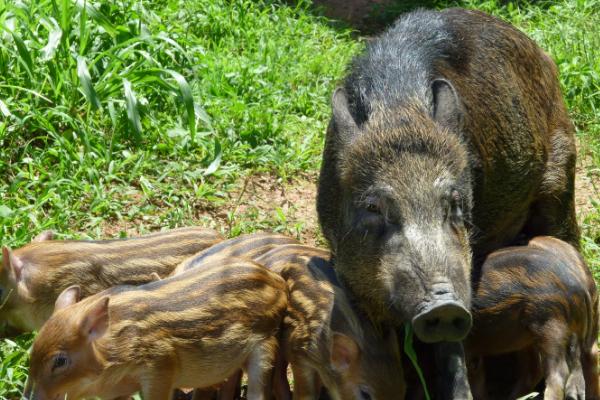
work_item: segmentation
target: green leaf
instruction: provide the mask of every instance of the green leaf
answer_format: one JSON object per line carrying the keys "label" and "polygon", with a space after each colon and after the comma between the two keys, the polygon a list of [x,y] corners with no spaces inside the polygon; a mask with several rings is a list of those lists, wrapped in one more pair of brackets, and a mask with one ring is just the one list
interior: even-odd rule
{"label": "green leaf", "polygon": [[0,112],[3,116],[7,118],[11,116],[12,116],[12,114],[9,109],[7,105],[1,100],[0,101]]}
{"label": "green leaf", "polygon": [[195,141],[196,133],[196,129],[195,110],[194,101],[190,86],[187,81],[182,75],[175,71],[171,70],[166,70],[166,72],[172,76],[176,81],[179,87],[180,93],[185,104],[188,122],[188,127],[190,131],[191,139],[192,143],[196,142]]}
{"label": "green leaf", "polygon": [[217,171],[218,167],[220,166],[222,155],[222,151],[221,146],[217,138],[215,138],[214,145],[214,149],[215,157],[214,159],[204,172],[203,175],[206,176],[210,175]]}
{"label": "green leaf", "polygon": [[418,363],[416,352],[414,351],[413,344],[413,339],[412,326],[409,324],[405,324],[404,352],[408,357],[413,365],[416,371],[424,391],[426,400],[431,400],[431,398],[428,391],[426,382],[421,369]]}
{"label": "green leaf", "polygon": [[93,109],[97,109],[101,108],[101,105],[91,80],[91,76],[87,66],[85,58],[82,56],[77,56],[77,74],[79,78],[81,84],[82,90],[88,102],[92,105]]}
{"label": "green leaf", "polygon": [[30,52],[20,36],[13,32],[12,35],[18,50],[20,57],[19,61],[23,64],[30,78],[33,79],[33,64]]}
{"label": "green leaf", "polygon": [[539,394],[538,392],[533,392],[517,399],[518,400],[526,400],[530,399],[537,398]]}
{"label": "green leaf", "polygon": [[55,57],[54,56],[59,45],[62,37],[62,31],[58,24],[54,18],[50,17],[49,19],[42,21],[42,22],[46,27],[49,31],[49,35],[47,44],[40,51],[41,55],[40,57],[41,61],[48,61]]}
{"label": "green leaf", "polygon": [[10,217],[13,213],[13,210],[7,206],[3,205],[0,205],[0,218],[6,218]]}
{"label": "green leaf", "polygon": [[136,135],[136,139],[138,142],[141,138],[142,129],[137,99],[132,89],[131,84],[127,79],[123,79],[123,82],[126,104],[128,118],[133,128]]}
{"label": "green leaf", "polygon": [[84,9],[88,16],[101,26],[110,36],[114,37],[118,34],[118,30],[114,26],[108,18],[85,0],[77,0],[76,7],[80,10]]}

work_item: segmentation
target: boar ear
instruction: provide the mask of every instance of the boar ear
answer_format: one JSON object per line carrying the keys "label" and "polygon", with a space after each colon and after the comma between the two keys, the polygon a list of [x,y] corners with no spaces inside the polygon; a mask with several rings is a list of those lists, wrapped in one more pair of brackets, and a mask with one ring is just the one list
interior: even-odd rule
{"label": "boar ear", "polygon": [[74,285],[67,288],[60,294],[55,302],[55,311],[66,307],[76,303],[80,300],[81,293],[81,289],[78,285]]}
{"label": "boar ear", "polygon": [[340,333],[334,333],[331,354],[331,362],[334,369],[341,373],[347,372],[358,360],[360,354],[360,350],[357,343],[352,338]]}
{"label": "boar ear", "polygon": [[4,246],[2,248],[2,269],[6,270],[4,271],[9,271],[10,265],[10,250],[8,247]]}
{"label": "boar ear", "polygon": [[39,234],[32,239],[32,242],[41,242],[49,240],[53,240],[54,236],[54,232],[51,230],[47,230],[45,231],[44,231]]}
{"label": "boar ear", "polygon": [[86,312],[80,324],[80,333],[91,342],[102,336],[106,331],[108,327],[108,314],[109,296],[103,296],[92,305]]}
{"label": "boar ear", "polygon": [[433,81],[431,86],[433,98],[433,103],[432,116],[436,122],[452,131],[458,132],[460,130],[462,123],[462,112],[459,99],[454,88],[451,83],[443,79],[437,79]]}
{"label": "boar ear", "polygon": [[14,277],[17,284],[22,278],[22,272],[24,264],[22,260],[17,256],[13,254],[13,253],[8,247],[4,246],[2,250],[3,258],[3,268],[8,272],[12,271]]}
{"label": "boar ear", "polygon": [[334,130],[337,134],[338,138],[344,143],[350,143],[359,130],[358,126],[350,112],[347,95],[345,88],[339,87],[334,92],[332,98],[332,110],[333,114]]}

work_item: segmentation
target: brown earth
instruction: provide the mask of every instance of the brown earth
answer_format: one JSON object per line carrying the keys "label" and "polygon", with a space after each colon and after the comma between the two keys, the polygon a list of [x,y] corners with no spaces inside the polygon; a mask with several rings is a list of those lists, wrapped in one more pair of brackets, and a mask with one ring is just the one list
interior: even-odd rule
{"label": "brown earth", "polygon": [[[289,180],[283,180],[273,175],[255,175],[240,179],[221,206],[213,207],[199,206],[196,216],[188,223],[193,224],[213,227],[221,231],[227,237],[241,233],[256,231],[276,231],[294,236],[304,243],[311,245],[325,246],[325,241],[320,232],[315,208],[317,171],[297,176]],[[581,150],[577,165],[576,186],[576,204],[579,222],[585,221],[587,217],[598,212],[591,202],[600,200],[600,174],[591,170],[591,158]],[[139,234],[139,227],[144,221],[107,221],[101,228],[105,237],[113,237],[124,231],[128,236]]]}

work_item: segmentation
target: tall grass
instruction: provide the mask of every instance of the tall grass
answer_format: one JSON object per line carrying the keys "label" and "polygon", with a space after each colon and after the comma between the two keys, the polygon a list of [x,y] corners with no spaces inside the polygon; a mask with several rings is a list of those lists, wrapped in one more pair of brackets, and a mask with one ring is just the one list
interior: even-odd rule
{"label": "tall grass", "polygon": [[221,187],[244,170],[276,170],[283,176],[315,166],[321,146],[321,137],[328,111],[327,99],[349,59],[359,46],[346,32],[335,31],[323,20],[310,14],[304,1],[293,7],[267,1],[129,1],[103,2],[56,0],[20,2],[0,0],[0,80],[0,202],[0,239],[5,244],[22,244],[32,233],[46,227],[92,231],[102,222],[124,218],[157,225],[175,225],[208,203],[218,202],[223,196]]}
{"label": "tall grass", "polygon": [[[0,0],[0,245],[20,246],[42,229],[51,228],[68,237],[79,230],[95,237],[122,221],[130,221],[143,229],[189,224],[207,207],[214,207],[226,201],[228,191],[239,175],[257,171],[275,171],[284,177],[308,169],[314,169],[318,161],[329,107],[328,99],[348,60],[362,46],[346,31],[333,29],[326,20],[311,13],[305,0],[291,6],[267,0],[135,0],[99,1],[81,0]],[[16,342],[0,341],[0,399],[17,397],[23,383],[25,352],[29,338],[22,338]]]}

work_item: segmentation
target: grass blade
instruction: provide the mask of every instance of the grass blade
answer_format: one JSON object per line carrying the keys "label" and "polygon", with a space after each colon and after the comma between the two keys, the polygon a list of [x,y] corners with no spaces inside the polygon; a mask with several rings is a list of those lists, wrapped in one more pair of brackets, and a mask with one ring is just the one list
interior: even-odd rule
{"label": "grass blade", "polygon": [[19,35],[13,32],[12,35],[18,50],[20,57],[19,61],[23,64],[29,76],[29,78],[33,80],[33,63],[31,55],[27,47],[24,42]]}
{"label": "grass blade", "polygon": [[188,127],[190,131],[191,139],[192,143],[196,142],[195,141],[196,133],[196,125],[195,110],[194,101],[191,89],[186,79],[182,75],[175,71],[171,70],[166,70],[166,72],[172,76],[176,81],[179,87],[179,90],[186,108],[187,116]]}
{"label": "grass blade", "polygon": [[40,51],[41,54],[40,59],[42,61],[48,61],[55,57],[54,56],[59,45],[62,37],[63,32],[54,18],[51,17],[47,20],[42,22],[46,27],[49,31],[49,35],[47,44]]}
{"label": "grass blade", "polygon": [[85,58],[82,56],[77,56],[77,74],[79,78],[81,84],[82,90],[86,98],[92,106],[94,110],[101,108],[101,105],[91,79],[91,76],[88,69]]}
{"label": "grass blade", "polygon": [[222,156],[222,149],[219,141],[216,137],[215,139],[214,146],[214,151],[215,157],[211,163],[206,169],[203,173],[204,177],[212,174],[216,172],[220,165]]}
{"label": "grass blade", "polygon": [[412,326],[409,324],[405,324],[404,352],[408,357],[413,365],[416,371],[424,391],[426,400],[431,400],[431,398],[428,391],[426,382],[421,369],[418,363],[417,356],[414,350],[413,345],[413,339]]}
{"label": "grass blade", "polygon": [[142,129],[139,110],[138,105],[138,101],[132,89],[131,84],[127,79],[123,79],[124,92],[125,96],[127,113],[128,117],[134,131],[136,137],[136,141],[140,141],[141,137]]}
{"label": "grass blade", "polygon": [[88,16],[101,26],[110,36],[115,37],[118,33],[118,31],[108,18],[85,0],[77,0],[76,6],[80,11],[84,9]]}
{"label": "grass blade", "polygon": [[3,116],[7,118],[11,116],[12,116],[12,114],[9,109],[7,105],[1,100],[0,101],[0,112]]}

